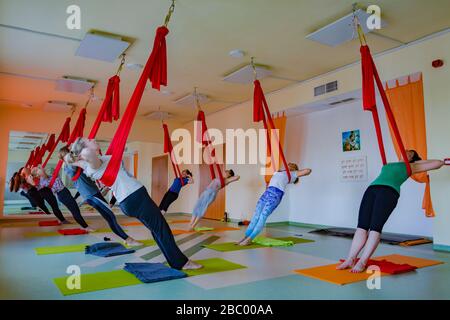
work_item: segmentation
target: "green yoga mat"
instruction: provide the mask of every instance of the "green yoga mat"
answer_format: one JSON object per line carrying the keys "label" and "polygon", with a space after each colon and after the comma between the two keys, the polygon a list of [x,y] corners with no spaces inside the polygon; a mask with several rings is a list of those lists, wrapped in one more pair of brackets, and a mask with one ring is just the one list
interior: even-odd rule
{"label": "green yoga mat", "polygon": [[214,230],[214,228],[208,227],[196,227],[194,230],[197,232],[206,231],[210,231]]}
{"label": "green yoga mat", "polygon": [[[96,291],[121,287],[135,285],[143,283],[130,273],[124,270],[114,270],[116,271],[101,272],[81,275],[80,284],[80,289],[72,289],[67,288],[67,280],[69,276],[53,279],[54,282],[63,295],[70,295]],[[210,258],[212,259],[196,260],[196,262],[203,265],[203,269],[193,270],[187,270],[183,271],[189,276],[195,276],[214,273],[229,271],[246,268],[246,266],[241,265],[219,258]]]}
{"label": "green yoga mat", "polygon": [[81,252],[85,252],[85,247],[89,244],[75,244],[73,245],[53,246],[41,247],[35,248],[35,251],[37,255],[44,255],[57,254],[66,253]]}
{"label": "green yoga mat", "polygon": [[[260,244],[253,243],[247,246],[241,246],[237,245],[233,242],[228,242],[224,243],[220,243],[214,244],[204,245],[204,247],[214,250],[222,252],[229,252],[233,251],[253,249],[260,248],[266,248],[269,246],[265,246]],[[287,241],[291,241],[295,244],[303,243],[307,243],[314,242],[313,240],[306,239],[294,237],[280,237],[274,239],[278,240]]]}
{"label": "green yoga mat", "polygon": [[96,291],[121,287],[133,285],[142,284],[143,283],[139,280],[132,274],[124,270],[116,270],[114,271],[102,272],[87,274],[81,274],[80,283],[80,289],[69,289],[67,286],[67,281],[70,276],[65,277],[57,278],[53,280],[56,285],[64,296],[76,294]]}
{"label": "green yoga mat", "polygon": [[189,276],[195,276],[214,273],[221,272],[230,271],[239,269],[248,268],[246,266],[240,265],[226,260],[221,258],[209,258],[211,259],[198,260],[194,260],[203,266],[203,268],[195,270],[182,270]]}
{"label": "green yoga mat", "polygon": [[[60,254],[64,253],[83,252],[85,251],[85,247],[89,245],[90,244],[74,244],[74,245],[52,246],[34,248],[37,255],[41,255]],[[137,240],[142,243],[144,244],[141,246],[137,246],[131,247],[132,246],[123,245],[127,248],[139,248],[147,246],[152,246],[156,244],[156,242],[152,239],[148,239],[150,240]]]}

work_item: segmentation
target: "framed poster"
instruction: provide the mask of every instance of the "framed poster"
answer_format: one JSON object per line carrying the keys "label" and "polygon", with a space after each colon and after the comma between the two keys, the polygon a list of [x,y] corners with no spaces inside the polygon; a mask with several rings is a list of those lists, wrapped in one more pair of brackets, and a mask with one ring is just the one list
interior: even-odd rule
{"label": "framed poster", "polygon": [[343,152],[356,151],[362,150],[361,149],[360,134],[360,130],[354,130],[350,131],[347,131],[342,133],[342,144]]}

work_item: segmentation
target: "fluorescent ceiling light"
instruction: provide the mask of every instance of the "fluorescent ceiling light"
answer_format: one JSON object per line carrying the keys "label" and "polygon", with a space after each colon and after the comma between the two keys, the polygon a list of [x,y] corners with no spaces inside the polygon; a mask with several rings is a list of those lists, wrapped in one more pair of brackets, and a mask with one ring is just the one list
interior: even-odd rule
{"label": "fluorescent ceiling light", "polygon": [[[357,33],[354,29],[353,24],[353,12],[347,15],[306,36],[307,39],[311,40],[330,46],[334,47],[336,46],[352,40],[353,39],[358,37]],[[368,13],[360,9],[354,12],[360,22],[364,35],[373,31],[368,28],[366,22],[370,16]],[[381,20],[381,27],[383,28],[387,25],[385,21]]]}
{"label": "fluorescent ceiling light", "polygon": [[81,42],[75,54],[77,56],[109,62],[114,62],[130,45],[130,43],[122,40],[121,36],[113,36],[94,33],[87,33],[83,40]]}

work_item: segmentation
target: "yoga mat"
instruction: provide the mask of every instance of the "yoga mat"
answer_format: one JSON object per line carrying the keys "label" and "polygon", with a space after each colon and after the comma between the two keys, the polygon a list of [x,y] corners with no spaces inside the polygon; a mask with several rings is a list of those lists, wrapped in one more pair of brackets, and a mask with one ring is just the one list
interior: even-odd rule
{"label": "yoga mat", "polygon": [[121,223],[122,226],[144,226],[141,222],[137,221],[133,222],[129,222]]}
{"label": "yoga mat", "polygon": [[115,271],[102,272],[87,274],[81,274],[80,283],[80,289],[69,289],[66,284],[67,280],[70,276],[53,279],[54,282],[64,296],[69,295],[90,292],[121,287],[133,285],[142,284],[142,282],[133,275],[124,270],[113,270]]}
{"label": "yoga mat", "polygon": [[213,229],[215,228],[208,227],[198,227],[194,228],[195,233],[196,232],[209,231],[215,230]]}
{"label": "yoga mat", "polygon": [[45,212],[39,211],[30,211],[32,212],[28,212],[28,214],[33,215],[38,215],[45,214]]}
{"label": "yoga mat", "polygon": [[195,270],[182,270],[189,276],[195,276],[208,274],[222,272],[235,270],[239,269],[248,268],[242,265],[231,262],[221,258],[209,258],[211,259],[197,260],[195,261],[203,266],[203,268]]}
{"label": "yoga mat", "polygon": [[[24,234],[24,236],[28,238],[33,237],[38,237],[57,236],[63,236],[63,235],[57,232],[48,231],[46,232],[32,232]],[[89,232],[92,233],[111,233],[112,231],[111,229],[107,228],[101,228],[99,229],[98,229],[94,232]],[[125,232],[128,230],[124,230]]]}
{"label": "yoga mat", "polygon": [[[333,264],[329,265],[321,266],[306,269],[294,270],[294,272],[308,277],[328,282],[339,285],[343,285],[366,280],[372,275],[365,272],[359,273],[351,273],[349,269],[343,270],[336,270],[337,264]],[[415,267],[420,268],[431,266],[443,263],[444,262],[439,261],[394,254],[392,255],[382,256],[372,259],[375,260],[387,260],[387,261],[399,264],[408,264]],[[380,276],[390,276],[390,274],[381,272]]]}
{"label": "yoga mat", "polygon": [[59,226],[60,224],[61,223],[57,220],[52,220],[48,221],[40,221],[38,222],[38,226],[44,227],[47,226]]}
{"label": "yoga mat", "polygon": [[170,224],[177,224],[188,223],[191,221],[189,220],[168,220],[167,222]]}
{"label": "yoga mat", "polygon": [[53,246],[41,247],[35,248],[35,251],[37,255],[61,254],[63,253],[84,252],[85,248],[88,244],[75,244],[73,245]]}
{"label": "yoga mat", "polygon": [[[395,245],[399,245],[400,243],[408,241],[422,240],[425,238],[418,236],[408,235],[388,233],[383,233],[381,236],[381,242],[390,244]],[[353,238],[354,232],[355,234],[355,229],[351,228],[327,228],[323,229],[319,229],[308,232],[317,234],[342,237]]]}
{"label": "yoga mat", "polygon": [[[124,270],[113,270],[115,271],[102,272],[87,274],[81,274],[80,284],[81,283],[80,289],[75,289],[71,290],[66,287],[67,280],[70,276],[52,279],[63,295],[69,295],[90,292],[127,286],[142,284],[142,282],[130,273]],[[245,268],[248,267],[219,258],[213,258],[211,259],[199,260],[195,262],[202,264],[204,268],[197,270],[182,270],[189,276],[194,276],[229,271]]]}
{"label": "yoga mat", "polygon": [[[253,243],[247,246],[240,246],[235,244],[235,242],[227,242],[223,243],[219,243],[215,244],[204,245],[204,247],[217,251],[224,252],[229,252],[233,251],[244,250],[260,248],[267,248],[269,247],[265,246],[259,244]],[[279,238],[274,238],[278,240],[289,241],[295,242],[294,243],[294,244],[315,242],[312,240],[307,239],[292,237],[281,237]]]}

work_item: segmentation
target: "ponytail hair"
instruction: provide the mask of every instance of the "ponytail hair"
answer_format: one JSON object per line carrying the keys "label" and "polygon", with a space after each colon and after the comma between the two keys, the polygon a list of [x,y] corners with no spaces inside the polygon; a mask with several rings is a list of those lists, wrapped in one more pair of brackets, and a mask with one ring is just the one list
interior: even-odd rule
{"label": "ponytail hair", "polygon": [[186,169],[183,171],[187,173],[186,174],[192,178],[193,176],[192,172],[190,170]]}
{"label": "ponytail hair", "polygon": [[[69,152],[64,157],[65,161],[70,164],[76,162],[83,149],[85,148],[85,142],[84,138],[80,137],[75,140],[75,141],[72,145]],[[64,149],[63,147],[60,151]],[[68,147],[67,150],[69,150]]]}
{"label": "ponytail hair", "polygon": [[413,163],[417,161],[421,161],[422,159],[419,155],[416,150],[408,150],[412,152],[413,152],[413,156],[411,160],[408,162]]}

